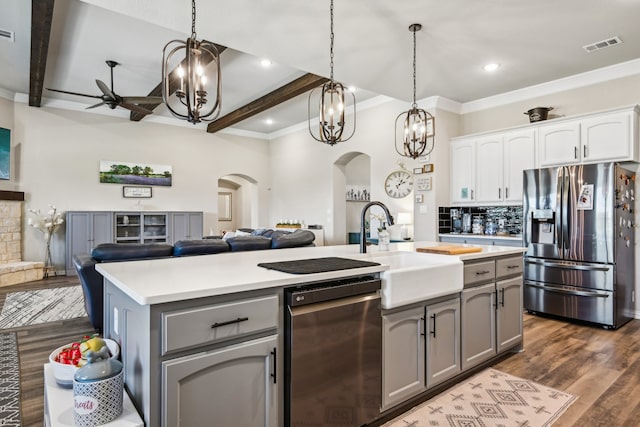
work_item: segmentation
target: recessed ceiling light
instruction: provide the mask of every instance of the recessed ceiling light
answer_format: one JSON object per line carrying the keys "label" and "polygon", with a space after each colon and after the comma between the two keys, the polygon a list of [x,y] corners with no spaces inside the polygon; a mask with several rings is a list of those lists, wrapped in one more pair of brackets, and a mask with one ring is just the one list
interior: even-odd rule
{"label": "recessed ceiling light", "polygon": [[272,61],[270,60],[265,58],[260,61],[261,66],[262,66],[266,68],[271,66],[272,65]]}
{"label": "recessed ceiling light", "polygon": [[266,119],[265,122],[268,125],[272,125],[273,123],[273,119],[269,118],[270,119]]}
{"label": "recessed ceiling light", "polygon": [[496,71],[499,67],[500,69],[500,64],[496,63],[491,63],[484,65],[483,68],[484,71],[491,72]]}

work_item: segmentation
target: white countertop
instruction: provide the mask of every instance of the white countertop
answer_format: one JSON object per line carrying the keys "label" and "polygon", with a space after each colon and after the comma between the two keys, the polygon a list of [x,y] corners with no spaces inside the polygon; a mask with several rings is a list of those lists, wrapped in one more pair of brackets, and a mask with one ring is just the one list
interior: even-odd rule
{"label": "white countertop", "polygon": [[[262,289],[272,288],[322,280],[327,280],[354,275],[375,273],[389,270],[391,266],[383,264],[379,266],[311,274],[289,274],[263,268],[256,265],[262,262],[276,262],[326,257],[340,257],[375,261],[375,255],[381,253],[376,246],[368,246],[369,254],[359,254],[359,245],[311,247],[223,253],[219,254],[95,264],[96,270],[140,305],[155,304]],[[423,254],[432,257],[456,258],[462,261],[495,256],[523,253],[524,248],[483,245],[463,245],[481,247],[481,252],[459,255],[443,255]],[[419,241],[413,242],[391,243],[391,251],[407,251],[412,252],[419,247],[448,245],[442,242]]]}

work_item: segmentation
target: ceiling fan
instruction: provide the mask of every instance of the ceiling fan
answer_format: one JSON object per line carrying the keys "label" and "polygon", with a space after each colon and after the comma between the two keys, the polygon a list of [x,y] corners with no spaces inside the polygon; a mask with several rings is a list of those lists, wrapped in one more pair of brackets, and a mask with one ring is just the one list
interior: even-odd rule
{"label": "ceiling fan", "polygon": [[106,63],[110,68],[111,76],[111,89],[105,83],[96,78],[96,83],[103,95],[91,95],[67,91],[55,89],[47,88],[47,90],[62,93],[93,98],[102,99],[100,103],[87,107],[89,109],[104,105],[107,105],[109,108],[114,109],[119,106],[137,113],[144,114],[152,114],[152,110],[143,107],[137,104],[159,104],[163,102],[162,97],[154,96],[140,96],[136,97],[122,96],[117,95],[113,90],[113,69],[120,64],[112,60],[107,60]]}

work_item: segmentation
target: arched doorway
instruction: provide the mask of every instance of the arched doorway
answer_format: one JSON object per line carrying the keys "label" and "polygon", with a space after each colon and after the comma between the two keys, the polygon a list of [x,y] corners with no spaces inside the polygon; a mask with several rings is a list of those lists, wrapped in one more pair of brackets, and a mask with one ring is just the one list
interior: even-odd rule
{"label": "arched doorway", "polygon": [[221,230],[235,230],[239,228],[257,228],[259,225],[259,209],[258,182],[254,178],[241,174],[230,174],[218,178],[218,204],[217,227],[216,234],[219,234]]}
{"label": "arched doorway", "polygon": [[344,154],[334,162],[334,223],[332,240],[330,244],[349,244],[349,233],[359,233],[361,210],[370,198],[371,159],[369,155],[359,152],[350,152]]}

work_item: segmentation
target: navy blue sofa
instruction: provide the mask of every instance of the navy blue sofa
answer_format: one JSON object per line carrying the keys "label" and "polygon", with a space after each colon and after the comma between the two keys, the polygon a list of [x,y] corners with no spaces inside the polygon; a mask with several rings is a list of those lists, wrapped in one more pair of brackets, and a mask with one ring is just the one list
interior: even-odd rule
{"label": "navy blue sofa", "polygon": [[80,280],[85,300],[85,308],[93,326],[97,331],[102,332],[103,326],[103,306],[104,302],[103,287],[103,276],[95,270],[95,265],[99,263],[204,255],[230,252],[277,249],[310,246],[314,246],[315,235],[307,230],[298,230],[291,232],[280,230],[261,229],[252,231],[251,235],[233,237],[225,240],[219,239],[186,240],[178,241],[174,245],[158,243],[141,244],[107,243],[96,246],[90,254],[74,254],[73,263]]}

